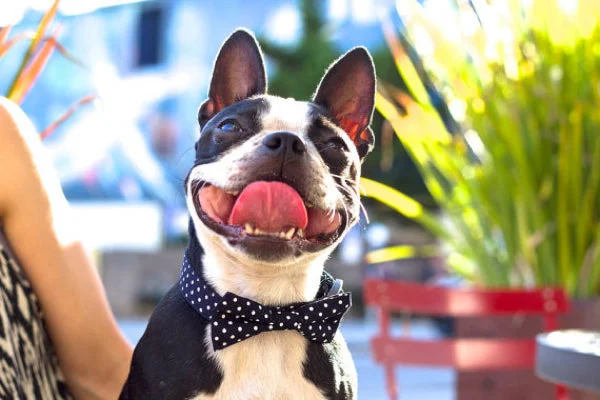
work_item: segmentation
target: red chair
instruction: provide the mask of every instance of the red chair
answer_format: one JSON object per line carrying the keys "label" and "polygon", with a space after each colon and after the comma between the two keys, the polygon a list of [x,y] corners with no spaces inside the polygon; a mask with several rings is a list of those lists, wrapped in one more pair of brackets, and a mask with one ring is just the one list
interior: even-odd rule
{"label": "red chair", "polygon": [[[364,303],[377,309],[380,328],[378,335],[371,340],[371,347],[376,361],[385,367],[386,386],[390,399],[395,400],[399,395],[393,367],[397,364],[448,367],[463,371],[473,371],[507,369],[534,369],[535,355],[535,338],[527,339],[449,339],[430,341],[412,339],[404,334],[399,338],[390,337],[390,318],[392,312],[452,317],[484,317],[520,314],[543,316],[545,332],[557,329],[557,316],[567,310],[568,302],[564,292],[560,289],[547,288],[536,290],[496,290],[460,289],[373,278],[367,278],[364,284]],[[556,399],[567,400],[569,395],[563,387],[556,387]]]}

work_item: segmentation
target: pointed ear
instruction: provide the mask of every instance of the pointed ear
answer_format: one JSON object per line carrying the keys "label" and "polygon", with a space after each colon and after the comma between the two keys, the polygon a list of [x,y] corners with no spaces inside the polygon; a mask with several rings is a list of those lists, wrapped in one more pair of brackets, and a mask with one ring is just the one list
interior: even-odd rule
{"label": "pointed ear", "polygon": [[314,97],[314,103],[325,107],[331,114],[342,129],[349,135],[356,147],[361,160],[372,150],[374,142],[374,135],[369,127],[374,109],[376,82],[374,65],[371,56],[365,48],[358,47],[351,50],[331,65],[321,81]]}
{"label": "pointed ear", "polygon": [[203,126],[207,121],[224,108],[236,102],[258,94],[266,94],[266,76],[262,54],[256,39],[249,31],[238,29],[227,38],[221,48],[215,62],[207,100],[201,105],[198,115],[200,125]]}

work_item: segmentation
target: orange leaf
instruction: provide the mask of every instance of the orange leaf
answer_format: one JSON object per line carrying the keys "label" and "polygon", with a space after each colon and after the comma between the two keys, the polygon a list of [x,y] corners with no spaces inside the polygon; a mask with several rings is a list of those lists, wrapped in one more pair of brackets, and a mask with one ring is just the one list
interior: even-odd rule
{"label": "orange leaf", "polygon": [[68,110],[49,126],[41,133],[41,139],[43,140],[49,136],[61,125],[75,113],[78,109],[84,105],[92,102],[96,99],[97,95],[88,95],[70,106]]}
{"label": "orange leaf", "polygon": [[83,68],[86,68],[86,65],[81,61],[75,57],[53,36],[54,37],[49,37],[44,40],[47,41],[52,41],[54,44],[57,51],[64,57],[71,62]]}
{"label": "orange leaf", "polygon": [[45,35],[45,32],[57,13],[59,0],[55,0],[53,4],[50,8],[44,15],[39,25],[35,35],[20,65],[15,79],[12,83],[8,91],[8,97],[12,97],[17,89],[17,84],[23,73],[33,57],[37,50],[38,46]]}
{"label": "orange leaf", "polygon": [[44,15],[38,27],[35,38],[32,42],[29,50],[28,51],[29,56],[33,55],[45,34],[48,27],[54,18],[57,12],[60,0],[55,0],[53,4],[50,8]]}
{"label": "orange leaf", "polygon": [[[27,67],[17,78],[8,96],[11,100],[18,104],[22,102],[25,96],[30,90],[46,64],[56,46],[56,40],[46,40],[40,50],[34,57],[30,64]],[[54,31],[54,37],[58,32],[58,28]]]}
{"label": "orange leaf", "polygon": [[0,29],[0,45],[7,39],[10,32],[12,28],[12,25],[8,25]]}
{"label": "orange leaf", "polygon": [[384,35],[385,40],[391,52],[393,57],[397,64],[402,64],[403,60],[408,57],[405,52],[403,47],[400,41],[396,35],[396,30],[391,20],[387,19],[382,19],[381,24]]}
{"label": "orange leaf", "polygon": [[[53,37],[46,37],[43,41],[52,41],[56,47],[56,50],[64,57],[71,62],[83,68],[87,68],[85,64],[74,56],[59,42]],[[4,43],[0,43],[0,57],[10,49],[14,45],[21,40],[26,38],[30,38],[30,39],[34,37],[34,32],[30,31],[26,31],[28,32],[23,32],[15,36],[6,42]]]}
{"label": "orange leaf", "polygon": [[11,47],[23,39],[33,37],[33,33],[31,32],[23,32],[13,37],[9,40],[5,42],[0,41],[0,57],[6,53]]}
{"label": "orange leaf", "polygon": [[416,101],[426,107],[431,107],[428,93],[414,64],[406,52],[402,43],[396,34],[396,29],[390,18],[382,17],[381,24],[385,40],[392,54],[398,71],[402,77],[410,92],[414,97]]}

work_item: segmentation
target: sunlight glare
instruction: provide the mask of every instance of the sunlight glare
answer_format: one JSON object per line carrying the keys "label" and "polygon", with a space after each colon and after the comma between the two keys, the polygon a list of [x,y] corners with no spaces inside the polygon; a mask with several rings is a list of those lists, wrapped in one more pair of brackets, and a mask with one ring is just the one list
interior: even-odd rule
{"label": "sunlight glare", "polygon": [[566,14],[570,16],[574,16],[576,13],[579,7],[579,1],[577,0],[557,0],[557,3],[560,9]]}
{"label": "sunlight glare", "polygon": [[21,2],[17,1],[0,1],[0,27],[9,25],[13,25],[19,22],[23,17],[25,9],[25,4]]}
{"label": "sunlight glare", "polygon": [[283,44],[289,44],[294,42],[299,39],[301,28],[301,21],[299,12],[297,8],[290,4],[286,4],[275,11],[268,19],[266,30],[269,37],[273,40]]}
{"label": "sunlight glare", "polygon": [[369,24],[374,23],[378,21],[378,14],[377,16],[378,8],[376,5],[377,1],[371,0],[351,0],[351,8],[352,18],[355,23],[360,24]]}
{"label": "sunlight glare", "polygon": [[331,19],[337,22],[344,21],[348,16],[348,0],[329,0],[328,5],[328,14]]}

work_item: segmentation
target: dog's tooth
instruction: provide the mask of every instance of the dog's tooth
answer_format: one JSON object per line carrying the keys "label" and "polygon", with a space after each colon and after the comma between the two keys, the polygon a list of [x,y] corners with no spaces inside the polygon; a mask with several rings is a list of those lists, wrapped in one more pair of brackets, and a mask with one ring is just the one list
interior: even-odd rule
{"label": "dog's tooth", "polygon": [[250,223],[246,223],[245,226],[245,231],[249,234],[254,234],[255,232],[255,230]]}
{"label": "dog's tooth", "polygon": [[304,230],[299,228],[297,231],[297,235],[301,238],[304,238]]}
{"label": "dog's tooth", "polygon": [[263,231],[258,228],[256,228],[254,232],[255,235],[265,235],[268,233],[264,231]]}
{"label": "dog's tooth", "polygon": [[289,240],[290,239],[292,238],[295,232],[296,228],[292,227],[284,234],[285,238]]}
{"label": "dog's tooth", "polygon": [[239,191],[233,191],[229,190],[228,192],[227,190],[224,192],[230,195],[236,196],[241,192]]}

